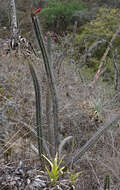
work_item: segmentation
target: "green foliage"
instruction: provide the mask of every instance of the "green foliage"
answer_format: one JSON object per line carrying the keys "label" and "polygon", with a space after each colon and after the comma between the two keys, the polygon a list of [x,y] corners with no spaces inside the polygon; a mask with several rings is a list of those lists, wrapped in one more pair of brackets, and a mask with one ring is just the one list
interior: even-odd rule
{"label": "green foliage", "polygon": [[75,185],[76,181],[76,180],[82,172],[76,172],[78,173],[71,172],[70,175],[70,183],[71,185]]}
{"label": "green foliage", "polygon": [[104,190],[110,190],[110,175],[108,173],[105,177],[104,188]]}
{"label": "green foliage", "polygon": [[[106,39],[108,43],[113,34],[117,29],[119,25],[120,16],[119,12],[120,10],[118,9],[111,9],[103,8],[105,9],[100,8],[98,13],[96,19],[88,23],[84,26],[80,28],[79,29],[80,33],[76,35],[75,41],[75,44],[79,44],[84,42],[84,46],[85,44],[89,47],[91,44],[92,43],[96,41],[96,40],[105,39]],[[115,41],[117,44],[118,38]]]}
{"label": "green foliage", "polygon": [[46,8],[42,10],[41,15],[43,21],[46,26],[47,27],[54,30],[54,31],[59,32],[65,30],[70,23],[71,23],[72,15],[77,11],[86,9],[85,3],[84,5],[81,1],[81,4],[78,0],[68,1],[62,1],[54,0],[50,0]]}
{"label": "green foliage", "polygon": [[112,8],[119,8],[120,6],[120,0],[93,0],[100,6],[106,6]]}
{"label": "green foliage", "polygon": [[[120,9],[114,9],[100,8],[96,17],[96,19],[92,20],[88,23],[83,26],[78,28],[78,33],[77,33],[73,42],[73,45],[75,50],[73,55],[77,62],[80,58],[94,43],[104,39],[106,42],[99,44],[94,50],[90,57],[87,58],[87,63],[88,67],[94,68],[95,73],[96,71],[99,63],[113,35],[118,28],[119,26],[120,15],[119,13]],[[107,56],[107,62],[103,65],[107,65],[108,68],[111,72],[111,64],[108,64],[113,62],[111,51],[110,51]],[[113,43],[113,47],[116,48],[119,48],[120,35],[118,35],[114,41]],[[118,49],[118,60],[120,57],[120,50]]]}
{"label": "green foliage", "polygon": [[60,166],[62,162],[64,157],[63,156],[59,162],[58,161],[58,155],[57,153],[53,161],[49,160],[46,156],[43,155],[43,156],[48,162],[50,164],[51,170],[49,170],[46,166],[46,169],[48,173],[51,183],[53,186],[57,184],[56,183],[58,180],[60,176],[61,175],[62,175],[65,168],[65,166],[64,166],[60,168]]}
{"label": "green foliage", "polygon": [[84,10],[80,10],[75,12],[72,17],[72,22],[75,23],[73,22],[77,21],[77,25],[80,26],[81,26],[86,23],[92,20],[93,19],[95,19],[96,15],[96,13],[97,9],[93,11],[91,8],[91,10],[85,9]]}
{"label": "green foliage", "polygon": [[3,96],[4,92],[4,88],[0,88],[0,94],[2,94]]}

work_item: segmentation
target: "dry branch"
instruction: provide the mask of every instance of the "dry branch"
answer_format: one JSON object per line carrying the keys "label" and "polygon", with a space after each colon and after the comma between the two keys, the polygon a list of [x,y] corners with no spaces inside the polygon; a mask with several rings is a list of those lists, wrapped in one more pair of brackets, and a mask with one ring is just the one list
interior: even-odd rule
{"label": "dry branch", "polygon": [[102,74],[101,70],[102,68],[107,55],[108,55],[109,52],[112,46],[112,44],[120,32],[120,25],[119,27],[113,35],[111,41],[110,41],[108,46],[102,58],[101,59],[99,67],[97,72],[95,76],[94,77],[92,84],[94,86],[97,81],[101,75]]}

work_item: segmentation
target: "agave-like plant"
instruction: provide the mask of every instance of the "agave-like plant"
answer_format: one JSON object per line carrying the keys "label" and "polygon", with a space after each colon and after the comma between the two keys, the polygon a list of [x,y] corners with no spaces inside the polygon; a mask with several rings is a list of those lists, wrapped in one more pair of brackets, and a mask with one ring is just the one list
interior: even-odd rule
{"label": "agave-like plant", "polygon": [[58,161],[58,156],[57,152],[53,161],[52,161],[49,159],[44,155],[43,156],[47,161],[50,165],[51,169],[49,170],[46,166],[46,169],[48,173],[51,183],[52,186],[56,185],[57,182],[59,178],[64,172],[65,166],[61,167],[60,166],[63,161],[64,156],[62,157],[60,161]]}

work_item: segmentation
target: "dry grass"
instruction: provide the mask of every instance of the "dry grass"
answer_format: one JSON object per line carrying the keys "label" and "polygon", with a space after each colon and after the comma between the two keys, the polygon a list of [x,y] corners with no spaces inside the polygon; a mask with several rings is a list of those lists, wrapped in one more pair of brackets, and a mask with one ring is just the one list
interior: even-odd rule
{"label": "dry grass", "polygon": [[[23,57],[17,57],[14,52],[0,58],[0,108],[3,109],[3,122],[1,126],[0,133],[4,140],[1,146],[1,163],[5,161],[2,155],[4,155],[7,162],[12,162],[17,163],[21,160],[28,165],[32,163],[33,167],[37,167],[38,161],[36,145],[35,130],[35,103],[34,90],[27,63]],[[69,147],[65,147],[64,153],[68,155],[78,147],[81,147],[94,133],[103,123],[103,121],[111,119],[111,116],[117,113],[120,113],[120,107],[118,103],[120,98],[120,94],[114,91],[112,87],[99,83],[99,85],[91,91],[88,86],[89,81],[82,83],[81,82],[79,77],[74,70],[74,66],[69,64],[64,61],[61,66],[58,79],[56,75],[59,98],[59,110],[60,122],[63,127],[64,136],[72,135],[75,139],[71,151],[71,144]],[[119,146],[120,148],[119,137],[120,132],[119,125],[117,127],[113,126],[113,129],[109,130],[106,134],[101,137],[99,141],[87,155],[83,157],[77,165],[75,171],[83,171],[78,180],[76,185],[76,189],[103,189],[104,178],[106,173],[109,173],[111,177],[111,185],[112,189],[119,189],[119,171],[118,167],[119,163]],[[47,136],[47,127],[45,111],[46,79],[44,73],[44,69],[41,64],[42,62],[41,58],[39,64],[39,60],[33,57],[38,78],[42,88],[42,94],[43,112],[42,116],[44,135]]]}

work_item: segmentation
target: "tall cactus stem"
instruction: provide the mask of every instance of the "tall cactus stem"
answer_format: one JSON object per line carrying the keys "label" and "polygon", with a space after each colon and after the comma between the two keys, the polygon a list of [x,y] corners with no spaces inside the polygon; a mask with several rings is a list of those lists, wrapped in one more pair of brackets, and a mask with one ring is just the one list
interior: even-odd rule
{"label": "tall cactus stem", "polygon": [[42,133],[42,129],[41,114],[41,98],[40,89],[37,77],[34,69],[32,65],[32,63],[28,62],[30,71],[33,81],[35,91],[36,107],[36,118],[37,132],[38,144],[38,148],[40,159],[41,157],[42,152],[43,154],[43,142],[42,138],[43,140]]}
{"label": "tall cactus stem", "polygon": [[39,23],[36,15],[32,14],[31,13],[32,20],[34,27],[34,28],[38,42],[41,50],[44,62],[44,64],[46,72],[49,85],[51,93],[53,105],[53,109],[54,125],[54,129],[55,145],[55,152],[57,152],[59,143],[58,138],[58,131],[59,133],[58,128],[58,104],[57,91],[54,77],[50,62],[49,56],[45,46],[41,30],[41,27]]}

